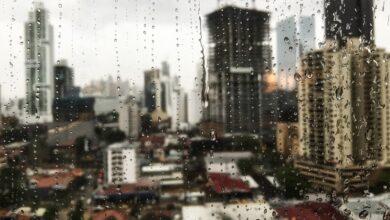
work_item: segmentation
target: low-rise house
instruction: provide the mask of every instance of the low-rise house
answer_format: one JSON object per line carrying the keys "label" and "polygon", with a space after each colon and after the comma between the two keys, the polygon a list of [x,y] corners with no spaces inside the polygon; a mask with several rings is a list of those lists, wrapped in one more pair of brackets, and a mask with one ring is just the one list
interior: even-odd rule
{"label": "low-rise house", "polygon": [[54,173],[48,171],[45,173],[36,174],[29,177],[29,189],[31,194],[37,196],[41,199],[52,199],[52,196],[60,196],[58,197],[64,196],[70,191],[74,190],[83,183],[84,172],[80,169],[76,168],[71,170],[61,170]]}
{"label": "low-rise house", "polygon": [[208,173],[208,177],[209,181],[207,185],[208,191],[209,196],[207,198],[218,201],[219,200],[227,201],[231,199],[252,198],[253,194],[249,184],[240,178],[234,177],[227,174],[221,173]]}
{"label": "low-rise house", "polygon": [[93,220],[105,220],[109,219],[118,220],[125,220],[129,219],[129,213],[124,210],[114,209],[106,209],[104,210],[92,213],[90,219]]}
{"label": "low-rise house", "polygon": [[347,220],[348,218],[342,213],[335,208],[329,203],[308,202],[303,203],[288,207],[278,208],[277,211],[279,215],[281,220],[294,220],[298,219],[313,220]]}
{"label": "low-rise house", "polygon": [[182,220],[207,220],[230,219],[276,219],[277,214],[275,210],[267,203],[263,201],[249,202],[240,201],[239,203],[207,203],[203,205],[198,205],[182,206]]}
{"label": "low-rise house", "polygon": [[160,193],[160,186],[158,182],[145,179],[138,179],[136,183],[130,184],[113,185],[109,185],[99,189],[94,193],[93,198],[94,205],[99,206],[97,205],[117,204],[126,203],[124,204],[133,203],[155,203],[159,201]]}
{"label": "low-rise house", "polygon": [[168,163],[170,164],[154,163],[149,165],[141,167],[141,173],[142,177],[147,178],[153,181],[158,181],[162,187],[167,187],[172,186],[174,187],[179,186],[184,184],[182,169],[182,165],[180,164]]}

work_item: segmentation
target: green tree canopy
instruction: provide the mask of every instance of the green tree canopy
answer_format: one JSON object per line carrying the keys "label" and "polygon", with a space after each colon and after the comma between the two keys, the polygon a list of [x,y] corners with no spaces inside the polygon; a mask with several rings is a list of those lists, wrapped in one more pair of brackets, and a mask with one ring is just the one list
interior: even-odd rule
{"label": "green tree canopy", "polygon": [[24,174],[19,170],[15,168],[7,167],[0,170],[0,207],[7,207],[13,205],[20,205],[23,201],[25,197],[26,191],[26,180]]}
{"label": "green tree canopy", "polygon": [[298,198],[302,197],[305,192],[310,186],[310,185],[306,178],[303,177],[296,169],[291,166],[287,166],[283,167],[280,167],[276,172],[276,176],[275,176],[277,180],[281,186],[283,193],[286,198]]}

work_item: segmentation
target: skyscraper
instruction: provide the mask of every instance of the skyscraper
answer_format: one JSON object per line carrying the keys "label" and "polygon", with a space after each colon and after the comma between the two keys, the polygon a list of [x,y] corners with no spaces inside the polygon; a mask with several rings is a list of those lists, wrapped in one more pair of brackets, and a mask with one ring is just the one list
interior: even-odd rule
{"label": "skyscraper", "polygon": [[66,60],[61,60],[59,63],[54,66],[54,73],[55,75],[54,80],[54,84],[55,98],[58,99],[68,97],[74,94],[76,89],[74,86],[73,69],[68,66]]}
{"label": "skyscraper", "polygon": [[299,84],[299,129],[301,152],[304,159],[298,162],[297,166],[313,183],[328,188],[333,188],[340,192],[348,186],[343,183],[346,179],[355,188],[365,187],[367,179],[364,172],[368,172],[371,165],[388,163],[389,159],[387,147],[390,143],[390,136],[389,132],[390,126],[390,107],[385,104],[390,102],[390,92],[388,75],[390,71],[389,55],[382,49],[372,51],[368,49],[360,50],[361,43],[358,38],[349,38],[346,47],[338,50],[333,46],[328,46],[322,49],[311,52],[304,56],[301,62],[301,74],[306,76]]}
{"label": "skyscraper", "polygon": [[26,69],[26,107],[27,113],[30,117],[26,117],[26,121],[32,121],[47,122],[52,121],[52,104],[54,96],[53,81],[53,40],[52,27],[49,23],[48,18],[48,13],[44,8],[42,3],[35,3],[34,8],[29,14],[29,20],[25,23],[25,27]]}
{"label": "skyscraper", "polygon": [[204,113],[205,120],[222,124],[226,133],[231,133],[246,132],[260,134],[261,119],[260,115],[261,107],[261,81],[262,75],[271,65],[271,51],[269,41],[269,22],[270,16],[268,12],[259,11],[250,9],[243,9],[235,7],[227,6],[211,13],[207,15],[207,23],[209,34],[209,94],[208,107]]}
{"label": "skyscraper", "polygon": [[161,75],[161,107],[162,111],[166,112],[169,116],[172,116],[173,112],[172,114],[172,90],[173,90],[172,85],[172,80],[170,76],[169,64],[167,62],[163,62],[162,64]]}
{"label": "skyscraper", "polygon": [[161,108],[161,85],[160,70],[156,69],[152,69],[152,70],[145,71],[144,76],[144,81],[145,89],[144,87],[145,95],[145,107],[147,108],[148,112],[152,112],[158,108]]}
{"label": "skyscraper", "polygon": [[172,95],[172,115],[170,115],[171,119],[171,129],[174,131],[178,130],[183,125],[188,122],[188,98],[186,93],[179,83],[179,77],[175,76],[172,83],[173,88]]}
{"label": "skyscraper", "polygon": [[119,128],[125,133],[127,137],[132,138],[138,138],[138,136],[140,132],[140,121],[141,117],[140,114],[139,105],[135,99],[131,98],[127,99],[129,100],[125,100],[124,104],[122,106],[119,110]]}
{"label": "skyscraper", "polygon": [[373,5],[373,0],[346,0],[342,1],[338,0],[325,0],[325,25],[326,29],[325,31],[327,39],[334,40],[338,43],[339,46],[345,46],[347,37],[354,37],[358,38],[361,37],[364,44],[374,41],[374,28]]}
{"label": "skyscraper", "polygon": [[191,124],[195,124],[201,121],[203,108],[202,105],[202,73],[203,75],[201,63],[200,65],[200,63],[196,65],[196,68],[197,76],[195,79],[193,88],[189,94],[188,103],[188,122]]}
{"label": "skyscraper", "polygon": [[[287,74],[295,73],[295,68],[297,60],[297,34],[296,36],[297,29],[295,17],[291,16],[277,23],[277,63],[277,73],[279,76],[279,78],[283,78],[287,77]],[[283,76],[280,75],[283,74]]]}
{"label": "skyscraper", "polygon": [[304,16],[298,17],[292,16],[280,21],[277,25],[277,72],[279,79],[279,85],[283,88],[294,88],[296,85],[289,85],[294,82],[294,80],[290,80],[293,76],[297,69],[296,67],[298,62],[299,57],[305,53],[316,47],[315,42],[316,42],[315,25],[315,16]]}

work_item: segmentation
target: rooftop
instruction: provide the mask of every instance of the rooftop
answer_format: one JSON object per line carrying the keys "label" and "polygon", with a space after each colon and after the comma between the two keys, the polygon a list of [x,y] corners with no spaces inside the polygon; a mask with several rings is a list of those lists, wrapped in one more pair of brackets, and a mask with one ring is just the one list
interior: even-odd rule
{"label": "rooftop", "polygon": [[268,203],[260,202],[244,202],[239,204],[233,203],[228,204],[224,203],[207,203],[203,205],[199,205],[185,206],[182,207],[182,220],[206,220],[229,219],[275,219],[276,212],[272,209]]}
{"label": "rooftop", "polygon": [[289,219],[294,219],[317,220],[346,220],[347,218],[340,212],[328,203],[310,202],[305,202],[307,203],[302,203],[294,206],[282,208],[277,209],[278,214],[282,217]]}
{"label": "rooftop", "polygon": [[108,146],[107,149],[115,149],[124,148],[133,149],[138,148],[140,144],[138,143],[140,142],[135,142],[131,143],[127,141],[122,142],[114,143]]}
{"label": "rooftop", "polygon": [[128,219],[128,217],[125,212],[124,212],[120,210],[110,209],[106,209],[108,210],[105,210],[95,213],[92,214],[92,220],[102,220],[111,219],[120,220],[124,220]]}
{"label": "rooftop", "polygon": [[53,175],[42,175],[40,174],[32,176],[30,181],[33,185],[32,184],[33,188],[67,188],[70,183],[75,180],[75,178],[79,177],[85,174],[83,172],[81,169],[73,169],[73,170],[66,172],[57,173]]}
{"label": "rooftop", "polygon": [[210,173],[208,174],[209,178],[209,182],[211,189],[217,193],[232,193],[236,192],[247,193],[251,192],[251,190],[248,183],[244,182],[242,179],[234,178],[226,174],[220,173]]}

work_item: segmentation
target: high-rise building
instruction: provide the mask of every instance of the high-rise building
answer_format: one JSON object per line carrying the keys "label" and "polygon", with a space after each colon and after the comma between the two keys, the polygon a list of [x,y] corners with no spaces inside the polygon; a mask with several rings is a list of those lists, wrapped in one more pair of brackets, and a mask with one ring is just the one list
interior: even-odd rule
{"label": "high-rise building", "polygon": [[297,30],[298,50],[298,58],[303,55],[303,54],[312,50],[316,49],[316,36],[315,17],[313,16],[300,16],[298,19],[297,23],[297,27],[298,31]]}
{"label": "high-rise building", "polygon": [[127,101],[126,101],[119,110],[119,129],[121,130],[125,133],[127,137],[134,138],[138,138],[140,132],[140,128],[141,124],[140,119],[141,119],[139,106],[137,102],[135,100],[131,99]]}
{"label": "high-rise building", "polygon": [[26,108],[28,117],[25,119],[28,121],[32,121],[47,122],[52,121],[52,104],[54,96],[53,83],[53,41],[52,34],[53,30],[51,25],[49,24],[48,13],[46,9],[44,8],[42,3],[35,3],[34,8],[29,14],[29,20],[25,23],[25,27],[26,69]]}
{"label": "high-rise building", "polygon": [[54,77],[54,84],[55,98],[58,99],[73,96],[71,95],[76,95],[76,90],[79,90],[78,89],[74,87],[73,69],[68,66],[66,60],[62,60],[54,66],[54,72],[55,76]]}
{"label": "high-rise building", "polygon": [[342,1],[338,0],[325,0],[325,29],[326,38],[331,40],[335,40],[339,46],[345,46],[348,37],[361,38],[362,42],[366,44],[374,41],[374,31],[373,0],[346,0]]}
{"label": "high-rise building", "polygon": [[193,125],[201,121],[203,109],[202,104],[202,79],[203,75],[202,68],[203,68],[200,62],[197,66],[197,76],[195,79],[193,88],[189,94],[188,95],[188,122]]}
{"label": "high-rise building", "polygon": [[268,70],[271,66],[271,49],[269,41],[269,22],[270,16],[268,12],[227,6],[207,15],[207,23],[209,34],[209,74],[208,81],[209,85],[208,102],[208,107],[204,112],[204,120],[222,124],[226,133],[236,133],[247,132],[256,134],[260,134],[261,119],[260,115],[261,107],[261,84],[262,74]]}
{"label": "high-rise building", "polygon": [[[296,22],[295,17],[288,17],[277,24],[277,64],[277,71],[278,75],[283,74],[287,76],[288,73],[295,73],[295,69],[297,58],[297,50],[296,46],[297,42],[296,35],[297,30],[296,29]],[[284,78],[283,76],[279,78]]]}
{"label": "high-rise building", "polygon": [[171,117],[171,128],[174,132],[175,131],[181,128],[187,123],[188,123],[188,99],[187,94],[181,86],[180,87],[179,79],[176,75],[173,80],[173,88],[172,97],[173,111]]}
{"label": "high-rise building", "polygon": [[161,86],[160,71],[157,69],[153,69],[144,72],[144,83],[145,89],[144,87],[145,97],[145,107],[147,108],[148,112],[152,112],[158,108],[161,108]]}
{"label": "high-rise building", "polygon": [[3,124],[3,113],[2,108],[3,104],[2,93],[2,88],[0,84],[0,134],[2,134]]}
{"label": "high-rise building", "polygon": [[139,143],[134,143],[122,142],[120,143],[115,143],[108,146],[104,153],[104,173],[105,183],[109,185],[112,184],[128,184],[135,183],[139,175],[139,167],[137,157],[137,148],[139,147]]}
{"label": "high-rise building", "polygon": [[[361,49],[359,38],[349,38],[345,47],[338,49],[332,43],[321,49],[311,52],[304,56],[301,62],[301,74],[306,76],[299,84],[299,124],[300,146],[303,159],[297,162],[297,166],[312,182],[325,188],[336,189],[339,193],[349,185],[343,182],[348,178],[348,183],[355,188],[365,187],[368,167],[380,163],[387,163],[390,159],[387,147],[390,143],[390,107],[386,104],[390,102],[390,90],[388,86],[390,69],[389,55],[382,49],[371,50],[367,49]],[[365,175],[356,175],[360,173]]]}
{"label": "high-rise building", "polygon": [[172,89],[173,91],[172,84],[172,80],[170,76],[169,66],[167,62],[163,62],[162,64],[161,75],[161,107],[162,111],[167,113],[171,117],[173,113],[172,98]]}
{"label": "high-rise building", "polygon": [[316,46],[315,21],[315,16],[302,16],[298,17],[292,16],[280,21],[277,25],[277,73],[279,77],[279,85],[283,88],[294,88],[296,85],[290,85],[296,81],[290,80],[294,75],[297,70],[296,66],[297,66],[300,55],[301,56],[305,53],[311,50],[314,50]]}

